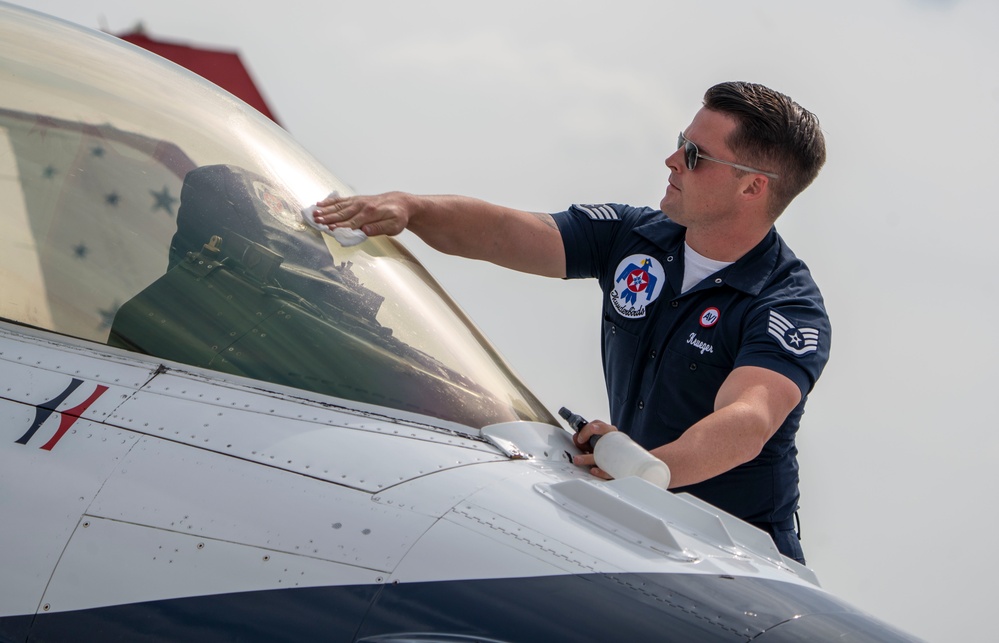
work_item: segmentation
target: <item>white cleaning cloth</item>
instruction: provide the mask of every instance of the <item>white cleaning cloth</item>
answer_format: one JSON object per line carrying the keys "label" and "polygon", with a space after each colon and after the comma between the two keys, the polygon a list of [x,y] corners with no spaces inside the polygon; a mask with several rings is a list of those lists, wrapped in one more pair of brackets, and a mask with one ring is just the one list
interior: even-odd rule
{"label": "white cleaning cloth", "polygon": [[[314,204],[301,210],[302,216],[306,224],[321,232],[332,236],[344,247],[348,247],[359,244],[367,239],[367,235],[363,231],[346,228],[336,228],[330,229],[328,226],[319,224],[314,220],[313,215],[317,208]],[[340,195],[335,191],[330,193],[329,197],[335,197]]]}

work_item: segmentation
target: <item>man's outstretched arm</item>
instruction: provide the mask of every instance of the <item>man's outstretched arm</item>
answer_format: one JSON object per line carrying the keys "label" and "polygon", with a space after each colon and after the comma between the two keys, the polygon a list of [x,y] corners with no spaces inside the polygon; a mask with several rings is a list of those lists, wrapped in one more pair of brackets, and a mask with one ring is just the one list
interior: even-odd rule
{"label": "man's outstretched arm", "polygon": [[420,196],[399,192],[369,196],[333,197],[319,201],[314,218],[318,224],[361,230],[369,236],[396,235],[408,228],[430,246],[443,253],[487,261],[510,269],[550,277],[565,277],[565,254],[561,235],[551,215],[517,210],[462,196]]}

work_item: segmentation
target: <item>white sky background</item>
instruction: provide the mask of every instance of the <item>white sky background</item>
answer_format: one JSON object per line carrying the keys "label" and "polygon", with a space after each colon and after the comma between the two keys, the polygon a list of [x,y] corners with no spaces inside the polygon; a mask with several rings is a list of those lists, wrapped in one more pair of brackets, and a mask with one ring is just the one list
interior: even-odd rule
{"label": "white sky background", "polygon": [[[669,174],[663,164],[708,86],[724,80],[752,80],[785,92],[819,116],[826,134],[830,161],[817,181],[778,221],[778,228],[816,275],[834,322],[833,356],[809,403],[800,433],[803,541],[807,558],[827,589],[897,626],[931,641],[979,640],[993,630],[994,581],[999,564],[990,552],[999,524],[992,495],[999,489],[999,430],[987,409],[999,379],[995,322],[998,316],[995,246],[999,216],[993,197],[999,151],[999,4],[991,0],[848,0],[820,5],[792,0],[669,3],[662,0],[472,2],[467,0],[355,2],[288,0],[257,5],[227,0],[25,0],[19,4],[119,34],[143,20],[152,37],[239,50],[284,126],[338,176],[363,194],[395,189],[424,193],[461,193],[524,209],[557,211],[576,201],[658,205]],[[590,418],[607,417],[599,355],[600,295],[595,283],[550,281],[433,254],[407,233],[404,238],[553,412],[563,404]]]}

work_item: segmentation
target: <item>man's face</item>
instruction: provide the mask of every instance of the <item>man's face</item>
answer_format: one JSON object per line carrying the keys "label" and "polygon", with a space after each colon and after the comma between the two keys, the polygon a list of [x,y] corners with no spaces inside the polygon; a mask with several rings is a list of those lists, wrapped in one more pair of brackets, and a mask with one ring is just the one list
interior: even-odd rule
{"label": "man's face", "polygon": [[[660,204],[662,211],[674,221],[687,227],[705,225],[725,220],[739,204],[738,194],[742,191],[745,177],[742,173],[724,164],[699,159],[694,170],[689,170],[686,165],[684,151],[681,147],[668,157],[665,162],[670,171],[669,184]],[[702,154],[733,162],[740,161],[724,142],[738,125],[731,116],[703,108],[698,111],[690,125],[683,132],[685,137],[696,144]]]}

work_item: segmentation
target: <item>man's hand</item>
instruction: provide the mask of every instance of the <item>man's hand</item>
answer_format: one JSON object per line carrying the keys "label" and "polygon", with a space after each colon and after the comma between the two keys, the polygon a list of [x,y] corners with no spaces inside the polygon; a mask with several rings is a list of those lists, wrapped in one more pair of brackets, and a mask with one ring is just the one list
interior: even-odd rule
{"label": "man's hand", "polygon": [[573,464],[580,466],[589,466],[591,474],[606,480],[612,479],[612,477],[600,468],[596,466],[594,457],[592,453],[588,452],[590,448],[588,443],[591,437],[602,435],[619,430],[614,426],[598,420],[594,420],[585,425],[579,432],[573,435],[573,440],[578,448],[585,452],[581,455],[574,456],[573,460]]}
{"label": "man's hand", "polygon": [[386,235],[397,235],[407,228],[416,206],[416,200],[410,195],[400,192],[391,192],[385,194],[370,196],[329,197],[318,202],[313,218],[318,224],[327,226],[331,229],[338,228],[359,229],[369,236]]}

